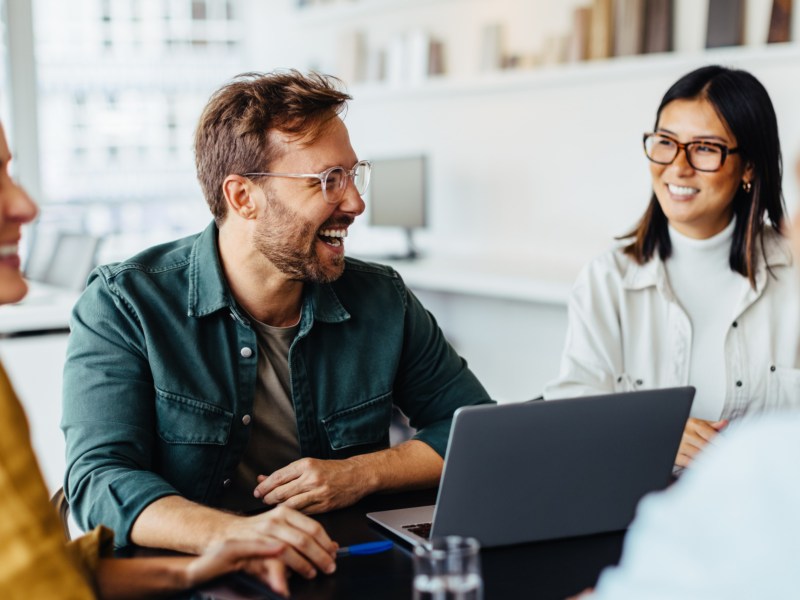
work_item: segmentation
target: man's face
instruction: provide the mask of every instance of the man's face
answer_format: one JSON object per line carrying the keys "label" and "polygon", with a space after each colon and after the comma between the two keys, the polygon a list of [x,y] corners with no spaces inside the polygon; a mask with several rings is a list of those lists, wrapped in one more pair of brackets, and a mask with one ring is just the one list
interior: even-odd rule
{"label": "man's face", "polygon": [[[349,226],[366,206],[350,180],[340,201],[334,205],[323,200],[320,180],[312,178],[297,179],[277,177],[270,177],[260,181],[264,206],[254,236],[254,245],[278,270],[293,280],[324,283],[334,281],[342,274],[344,267],[344,240]],[[278,132],[273,135],[283,147],[284,153],[270,165],[270,172],[291,173],[318,173],[334,166],[353,167],[358,159],[350,143],[348,132],[340,118],[331,120],[324,132],[312,145],[305,145]]]}

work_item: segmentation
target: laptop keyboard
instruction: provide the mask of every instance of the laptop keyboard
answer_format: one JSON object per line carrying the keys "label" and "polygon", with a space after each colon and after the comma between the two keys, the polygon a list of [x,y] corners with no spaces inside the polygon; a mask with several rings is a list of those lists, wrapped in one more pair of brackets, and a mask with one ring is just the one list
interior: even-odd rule
{"label": "laptop keyboard", "polygon": [[407,530],[412,533],[424,539],[429,539],[432,525],[431,523],[421,523],[419,524],[405,525],[401,527]]}

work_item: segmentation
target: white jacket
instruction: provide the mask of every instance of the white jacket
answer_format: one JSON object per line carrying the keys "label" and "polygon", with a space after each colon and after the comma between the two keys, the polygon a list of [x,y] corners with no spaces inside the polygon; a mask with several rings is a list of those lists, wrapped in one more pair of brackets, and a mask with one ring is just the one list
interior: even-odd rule
{"label": "white jacket", "polygon": [[[573,287],[568,308],[568,327],[559,378],[545,387],[545,399],[644,389],[691,385],[689,374],[692,328],[689,318],[672,293],[664,264],[657,256],[643,265],[638,265],[617,247],[596,258],[583,269]],[[724,344],[727,386],[722,418],[734,419],[749,413],[790,406],[800,407],[800,279],[791,265],[792,260],[788,242],[769,228],[764,233],[765,262],[759,248],[755,290],[747,286],[737,306],[735,319],[727,330]]]}

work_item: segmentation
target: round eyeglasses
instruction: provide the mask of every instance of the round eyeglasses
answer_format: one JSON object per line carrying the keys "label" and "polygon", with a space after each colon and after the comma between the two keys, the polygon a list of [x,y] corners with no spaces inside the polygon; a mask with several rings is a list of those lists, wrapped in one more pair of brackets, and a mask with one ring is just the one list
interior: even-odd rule
{"label": "round eyeglasses", "polygon": [[712,172],[717,171],[722,168],[728,155],[740,152],[738,148],[730,148],[723,144],[709,141],[694,141],[683,143],[663,134],[655,133],[644,133],[643,140],[645,154],[650,161],[658,164],[669,165],[676,159],[680,150],[684,150],[689,165],[697,171]]}
{"label": "round eyeglasses", "polygon": [[356,190],[362,197],[369,185],[372,165],[368,160],[363,160],[356,163],[352,169],[348,170],[341,166],[331,167],[320,173],[314,174],[298,173],[261,172],[245,173],[244,177],[260,177],[264,176],[294,178],[310,178],[319,180],[323,198],[329,204],[339,204],[343,199],[348,180],[352,180]]}

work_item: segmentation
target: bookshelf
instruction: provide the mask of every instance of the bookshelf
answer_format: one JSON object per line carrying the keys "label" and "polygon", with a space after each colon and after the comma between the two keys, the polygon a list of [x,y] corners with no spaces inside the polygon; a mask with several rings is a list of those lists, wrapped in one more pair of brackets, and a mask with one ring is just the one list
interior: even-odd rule
{"label": "bookshelf", "polygon": [[432,78],[423,85],[394,89],[381,82],[357,83],[348,87],[349,92],[360,100],[373,101],[403,97],[457,96],[468,94],[500,93],[541,89],[551,87],[580,85],[599,81],[608,82],[634,79],[640,75],[693,69],[699,62],[729,64],[746,62],[751,69],[763,65],[791,67],[800,61],[800,43],[789,42],[755,47],[744,46],[710,49],[699,52],[677,52],[619,57],[601,61],[590,61],[522,70],[508,70],[459,78],[447,77]]}
{"label": "bookshelf", "polygon": [[[639,64],[662,65],[664,52],[581,60],[566,55],[577,26],[577,10],[593,7],[598,13],[611,10],[611,46],[614,47],[614,23],[630,23],[617,14],[621,7],[639,6],[638,20],[645,13],[643,0],[498,0],[488,3],[483,0],[317,0],[300,6],[293,3],[288,19],[299,34],[295,56],[301,56],[305,67],[338,74],[351,86],[373,90],[382,84],[391,87],[431,85],[437,90],[448,88],[437,80],[455,81],[458,88],[465,81],[503,82],[526,79],[527,75],[517,76],[517,72],[530,73],[529,81],[536,81],[542,71],[542,81],[557,81],[554,72],[566,71],[565,81],[604,72],[617,73],[629,68],[635,73]],[[742,46],[706,50],[709,11],[715,10],[714,0],[672,0],[672,51],[665,54],[682,57],[708,53],[709,60],[762,55],[767,46],[773,0],[738,0],[743,12]],[[394,40],[408,33],[426,36],[441,43],[445,57],[445,74],[427,77],[424,73],[410,81],[398,80],[376,70],[356,76],[351,63],[359,60],[368,63],[386,59]],[[481,65],[486,43],[487,28],[498,27],[504,64],[488,71]],[[791,26],[793,40],[800,40],[800,6],[795,6]],[[630,52],[630,32],[615,41],[624,43]],[[341,43],[349,36],[359,36],[358,43]],[[649,26],[641,22],[642,32]],[[385,55],[375,60],[376,52]],[[607,64],[622,62],[620,67]],[[774,52],[780,58],[782,50]],[[665,5],[664,0],[655,3]]]}

